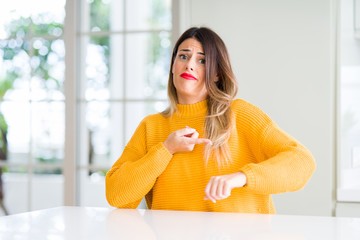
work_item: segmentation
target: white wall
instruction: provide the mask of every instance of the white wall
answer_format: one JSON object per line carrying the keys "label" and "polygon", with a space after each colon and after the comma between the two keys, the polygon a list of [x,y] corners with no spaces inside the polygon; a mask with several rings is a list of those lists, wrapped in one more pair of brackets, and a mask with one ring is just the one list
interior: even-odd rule
{"label": "white wall", "polygon": [[238,79],[240,89],[238,96],[255,104],[267,113],[279,126],[299,140],[312,151],[317,163],[317,169],[309,183],[302,191],[290,193],[273,196],[278,214],[332,215],[334,204],[334,153],[335,149],[334,140],[334,116],[335,100],[334,96],[335,78],[334,58],[335,54],[333,38],[334,20],[331,0],[272,0],[254,0],[250,1],[242,0],[189,0],[182,3],[183,8],[180,17],[180,27],[199,26],[206,26],[212,28],[221,36],[228,48],[232,62],[234,71]]}

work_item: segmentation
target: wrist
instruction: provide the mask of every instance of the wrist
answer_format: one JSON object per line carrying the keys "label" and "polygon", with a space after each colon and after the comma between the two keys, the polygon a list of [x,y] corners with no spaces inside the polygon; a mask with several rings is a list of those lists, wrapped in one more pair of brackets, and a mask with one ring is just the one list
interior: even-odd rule
{"label": "wrist", "polygon": [[241,171],[237,172],[240,178],[241,184],[242,186],[240,187],[242,187],[246,186],[247,182],[247,178],[245,174]]}
{"label": "wrist", "polygon": [[174,152],[168,145],[166,141],[164,142],[163,143],[164,147],[168,150],[169,153],[173,155],[174,153]]}

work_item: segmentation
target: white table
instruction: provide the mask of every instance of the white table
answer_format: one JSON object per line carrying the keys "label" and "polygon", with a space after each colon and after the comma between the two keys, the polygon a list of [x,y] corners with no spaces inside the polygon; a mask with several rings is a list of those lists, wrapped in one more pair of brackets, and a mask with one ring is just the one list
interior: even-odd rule
{"label": "white table", "polygon": [[166,239],[204,239],[219,240],[250,239],[255,240],[259,239],[294,240],[344,239],[345,240],[360,239],[360,218],[315,217],[309,216],[268,215],[254,214],[224,213],[194,212],[123,209],[76,207],[60,207],[2,217],[0,217],[0,239],[23,239],[40,240],[44,239],[55,240],[65,239],[69,240],[116,239]]}

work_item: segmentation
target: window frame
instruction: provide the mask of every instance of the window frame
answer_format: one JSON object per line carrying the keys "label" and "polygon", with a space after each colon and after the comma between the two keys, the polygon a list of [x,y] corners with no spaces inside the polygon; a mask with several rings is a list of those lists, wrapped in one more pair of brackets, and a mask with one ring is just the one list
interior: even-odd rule
{"label": "window frame", "polygon": [[[81,75],[84,67],[80,60],[85,58],[80,54],[84,54],[83,49],[84,45],[81,40],[84,35],[89,36],[110,36],[120,33],[124,35],[134,33],[151,33],[163,31],[167,31],[170,35],[172,46],[174,45],[173,39],[178,37],[179,29],[179,8],[185,4],[189,5],[188,0],[181,4],[181,0],[172,0],[171,4],[172,20],[172,29],[124,31],[105,31],[93,32],[87,31],[81,32],[82,26],[82,15],[84,11],[88,11],[88,9],[84,9],[84,0],[71,1],[66,0],[66,16],[64,26],[64,35],[66,55],[65,60],[66,71],[64,88],[65,94],[66,121],[65,128],[65,148],[64,167],[63,171],[64,177],[64,205],[71,206],[81,205],[80,202],[80,180],[80,170],[109,170],[109,169],[88,165],[89,166],[81,165],[79,161],[81,151],[87,151],[86,147],[80,145],[80,138],[86,139],[81,132],[79,125],[82,124],[81,120],[84,110],[78,106],[87,101],[80,91],[81,85],[84,84],[84,76]],[[124,98],[114,100],[110,99],[109,102],[115,102],[123,104],[123,124],[122,128],[126,130],[125,112],[126,110],[125,105],[130,102],[141,102],[146,103],[160,101],[168,101],[163,99],[132,99],[128,98],[123,94]],[[124,27],[126,23],[126,1],[124,1],[123,14],[124,18],[123,21]],[[123,44],[123,49],[126,49],[126,40]],[[126,80],[123,86],[124,92],[126,88]],[[124,143],[126,137],[124,133],[123,139]],[[126,73],[126,68],[124,67],[124,76]]]}

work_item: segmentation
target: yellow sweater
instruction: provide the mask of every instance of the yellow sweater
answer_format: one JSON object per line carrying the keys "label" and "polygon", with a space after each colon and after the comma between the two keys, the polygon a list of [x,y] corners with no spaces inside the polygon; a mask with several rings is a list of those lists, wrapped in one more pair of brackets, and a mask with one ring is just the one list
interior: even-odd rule
{"label": "yellow sweater", "polygon": [[[195,145],[194,151],[170,154],[163,144],[169,134],[186,126],[196,129],[202,138],[204,134],[204,122],[207,109],[207,100],[195,104],[187,105],[178,105],[178,112],[171,117],[166,118],[159,114],[150,115],[142,120],[121,156],[106,175],[106,197],[110,205],[119,208],[136,208],[145,195],[148,209],[203,211],[257,213],[275,213],[271,195],[273,194],[299,190],[304,187],[315,169],[315,162],[310,152],[298,142],[284,132],[264,113],[258,108],[243,100],[234,100],[231,109],[235,125],[228,142],[232,163],[220,169],[213,159],[205,166],[203,158],[203,145]],[[211,176],[229,174],[238,171],[243,171],[247,177],[247,186],[233,189],[230,197],[215,202],[204,200],[205,195],[204,190]]]}

